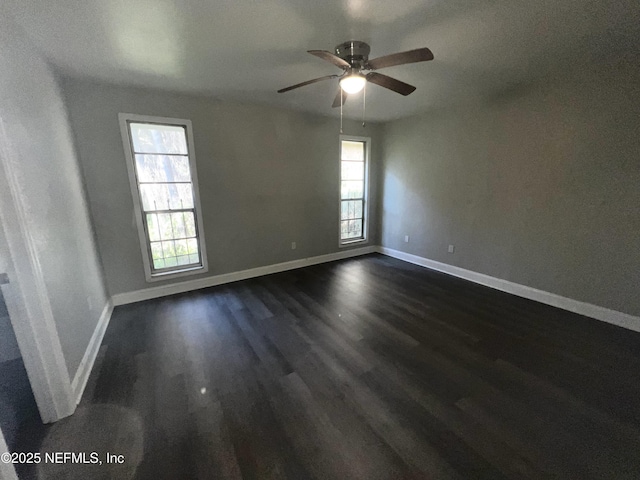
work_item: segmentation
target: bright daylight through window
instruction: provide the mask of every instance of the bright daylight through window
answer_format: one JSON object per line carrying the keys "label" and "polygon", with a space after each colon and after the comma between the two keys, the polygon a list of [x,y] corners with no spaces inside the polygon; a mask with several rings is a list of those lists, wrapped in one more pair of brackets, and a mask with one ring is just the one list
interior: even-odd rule
{"label": "bright daylight through window", "polygon": [[341,145],[341,214],[340,243],[345,244],[365,240],[365,224],[367,168],[367,140],[343,139]]}
{"label": "bright daylight through window", "polygon": [[145,264],[148,276],[159,276],[207,266],[203,257],[203,242],[199,220],[196,186],[194,182],[195,167],[190,139],[190,123],[157,123],[149,121],[141,121],[139,116],[134,119],[125,118],[130,162],[129,169],[135,181],[134,195],[139,216],[138,221],[142,234],[143,252],[147,257]]}

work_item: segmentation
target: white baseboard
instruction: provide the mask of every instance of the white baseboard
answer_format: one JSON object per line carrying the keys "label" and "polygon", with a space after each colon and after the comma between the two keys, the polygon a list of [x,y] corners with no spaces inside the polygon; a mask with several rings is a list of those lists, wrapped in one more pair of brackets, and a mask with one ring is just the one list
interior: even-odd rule
{"label": "white baseboard", "polygon": [[122,305],[200,289],[261,276],[333,261],[368,254],[377,251],[377,247],[373,246],[346,250],[334,253],[301,259],[219,275],[145,289],[112,295],[112,299],[114,306]]}
{"label": "white baseboard", "polygon": [[640,332],[640,317],[635,316],[603,307],[579,301],[523,285],[461,268],[385,247],[376,247],[379,253],[451,275],[515,295],[576,313],[635,331]]}
{"label": "white baseboard", "polygon": [[72,381],[71,388],[77,405],[80,401],[97,356],[114,308],[113,301],[109,299],[103,310],[86,350],[81,362]]}

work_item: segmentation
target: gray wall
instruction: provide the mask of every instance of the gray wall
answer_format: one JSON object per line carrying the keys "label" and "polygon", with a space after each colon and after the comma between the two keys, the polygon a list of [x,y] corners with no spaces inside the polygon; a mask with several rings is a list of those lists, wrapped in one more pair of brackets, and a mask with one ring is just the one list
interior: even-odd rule
{"label": "gray wall", "polygon": [[0,363],[13,360],[20,358],[20,353],[13,328],[10,319],[1,291],[0,292]]}
{"label": "gray wall", "polygon": [[[2,293],[0,292],[0,363],[7,361],[13,360],[20,357],[20,353],[16,338],[6,305]],[[0,221],[0,290],[1,290],[3,283],[8,281],[8,274],[11,260],[9,256],[8,248],[2,223]]]}
{"label": "gray wall", "polygon": [[[514,90],[463,110],[435,112],[390,123],[384,126],[383,193],[381,220],[381,245],[582,301],[636,315],[640,315],[640,147],[640,71],[637,61],[619,56],[605,64],[605,59],[598,59],[598,63],[547,79],[544,85]],[[447,245],[455,244],[455,254],[447,254]],[[404,243],[405,234],[410,235],[410,243]]]}
{"label": "gray wall", "polygon": [[66,112],[58,86],[48,66],[14,27],[3,23],[0,27],[0,121],[11,144],[6,154],[17,174],[20,199],[27,213],[27,233],[33,240],[36,257],[42,272],[69,374],[73,379],[107,299],[102,272],[87,209],[81,178]]}
{"label": "gray wall", "polygon": [[[65,79],[63,87],[85,179],[88,196],[110,295],[208,276],[225,273],[338,251],[339,145],[339,120],[261,106],[224,103],[208,98],[129,88]],[[209,267],[207,274],[148,284],[145,279],[118,119],[118,112],[190,119],[193,125],[196,158]],[[347,122],[344,134],[372,136],[371,199],[376,197],[379,127],[372,123],[364,129],[358,122]],[[377,224],[372,220],[370,244],[377,244]],[[296,251],[290,248],[292,241],[298,242]],[[377,218],[377,212],[372,207],[371,218]]]}

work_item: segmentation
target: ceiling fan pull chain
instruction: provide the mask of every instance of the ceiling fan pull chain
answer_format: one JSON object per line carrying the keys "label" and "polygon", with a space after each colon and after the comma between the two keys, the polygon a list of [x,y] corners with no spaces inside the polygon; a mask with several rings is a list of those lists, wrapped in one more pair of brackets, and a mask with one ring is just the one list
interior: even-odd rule
{"label": "ceiling fan pull chain", "polygon": [[362,125],[364,129],[366,126],[365,120],[366,108],[366,82],[364,86],[363,97],[363,110]]}
{"label": "ceiling fan pull chain", "polygon": [[341,87],[340,89],[341,102],[340,105],[340,134],[343,134],[343,102],[344,104],[343,97],[343,92]]}

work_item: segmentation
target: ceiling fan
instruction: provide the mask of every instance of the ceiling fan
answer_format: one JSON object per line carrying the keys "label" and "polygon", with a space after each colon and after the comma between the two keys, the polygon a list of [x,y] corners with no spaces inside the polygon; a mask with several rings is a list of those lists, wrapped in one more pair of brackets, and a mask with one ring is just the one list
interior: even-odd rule
{"label": "ceiling fan", "polygon": [[349,94],[354,94],[363,89],[367,81],[406,96],[415,91],[416,87],[391,77],[375,72],[375,70],[393,66],[433,60],[433,54],[427,47],[388,55],[369,60],[370,47],[367,43],[360,41],[347,41],[335,47],[335,54],[324,50],[310,50],[309,53],[329,62],[342,69],[344,73],[325,76],[310,80],[278,90],[278,94],[318,82],[335,78],[339,78],[340,90],[334,100],[332,107],[342,106]]}

